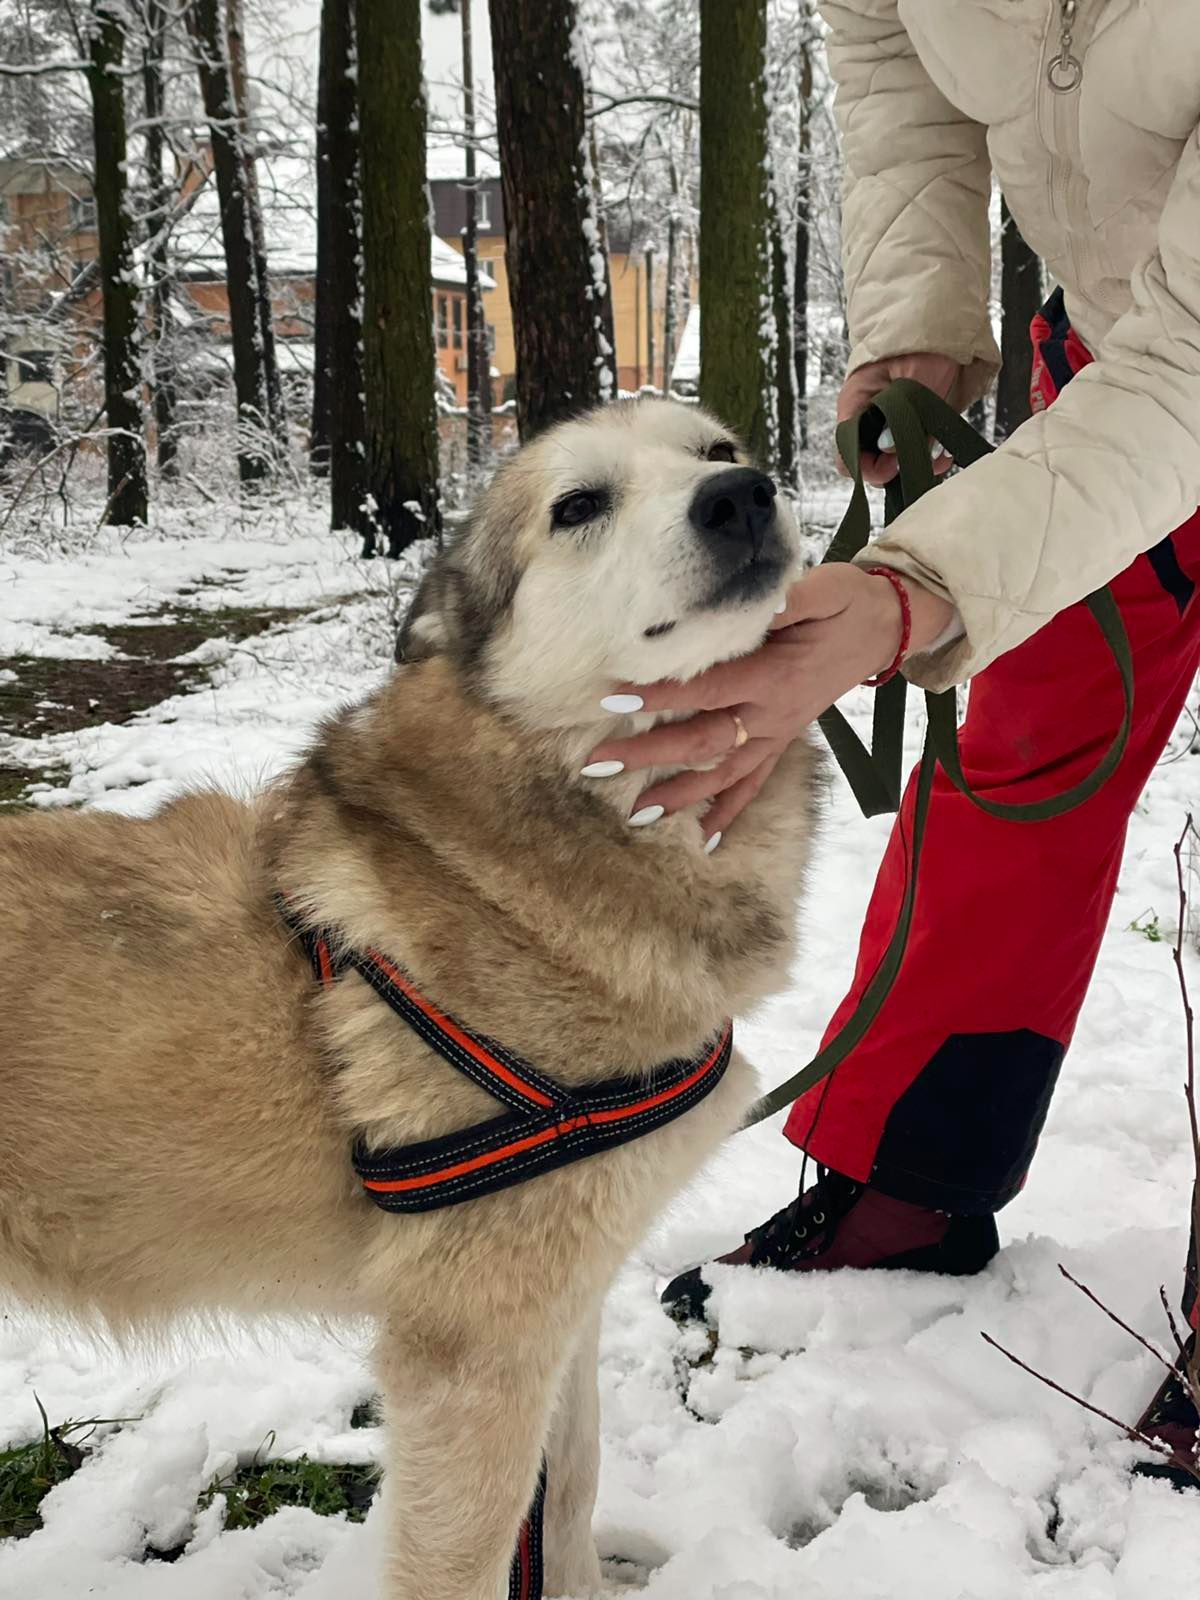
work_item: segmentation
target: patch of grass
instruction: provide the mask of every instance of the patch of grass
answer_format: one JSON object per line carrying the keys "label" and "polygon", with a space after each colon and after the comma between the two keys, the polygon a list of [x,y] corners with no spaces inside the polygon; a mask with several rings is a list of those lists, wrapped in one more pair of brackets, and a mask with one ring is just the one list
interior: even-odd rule
{"label": "patch of grass", "polygon": [[[299,1506],[323,1515],[345,1514],[349,1521],[362,1522],[377,1490],[378,1470],[370,1465],[317,1462],[304,1455],[288,1460],[261,1460],[259,1452],[252,1462],[227,1478],[216,1478],[200,1498],[200,1509],[208,1507],[219,1494],[225,1496],[225,1528],[232,1530],[253,1528],[285,1506]],[[261,1450],[269,1452],[275,1442],[272,1433]]]}
{"label": "patch of grass", "polygon": [[43,1427],[42,1437],[29,1443],[0,1451],[0,1538],[25,1538],[42,1527],[40,1506],[47,1493],[78,1470],[87,1457],[86,1443],[96,1428],[129,1419],[91,1419],[80,1421],[67,1421],[52,1427],[41,1401],[35,1396]]}
{"label": "patch of grass", "polygon": [[1147,910],[1129,924],[1127,931],[1140,934],[1151,943],[1163,942],[1164,935],[1157,913],[1151,910]]}
{"label": "patch of grass", "polygon": [[0,811],[16,811],[32,809],[32,803],[28,796],[29,787],[35,783],[45,783],[53,785],[61,782],[62,774],[51,770],[0,763]]}

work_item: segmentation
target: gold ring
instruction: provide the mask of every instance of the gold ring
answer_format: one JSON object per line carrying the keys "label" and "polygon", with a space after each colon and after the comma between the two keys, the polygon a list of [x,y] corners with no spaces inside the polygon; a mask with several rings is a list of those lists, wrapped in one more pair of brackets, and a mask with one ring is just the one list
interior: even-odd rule
{"label": "gold ring", "polygon": [[749,740],[751,736],[740,716],[730,709],[730,714],[735,726],[735,737],[732,749],[741,749]]}

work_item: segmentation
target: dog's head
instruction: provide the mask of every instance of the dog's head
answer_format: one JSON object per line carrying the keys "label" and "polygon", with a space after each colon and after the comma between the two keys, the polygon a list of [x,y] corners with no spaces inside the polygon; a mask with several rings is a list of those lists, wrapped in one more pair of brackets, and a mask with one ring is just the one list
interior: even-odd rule
{"label": "dog's head", "polygon": [[514,710],[535,727],[567,726],[594,718],[597,702],[616,679],[640,682],[687,677],[758,646],[794,571],[797,525],[773,481],[748,463],[745,450],[728,429],[699,407],[645,400],[609,406],[559,424],[524,447],[497,473],[470,521],[428,573],[414,602],[397,646],[397,660],[412,661],[442,651],[454,657],[486,696]]}

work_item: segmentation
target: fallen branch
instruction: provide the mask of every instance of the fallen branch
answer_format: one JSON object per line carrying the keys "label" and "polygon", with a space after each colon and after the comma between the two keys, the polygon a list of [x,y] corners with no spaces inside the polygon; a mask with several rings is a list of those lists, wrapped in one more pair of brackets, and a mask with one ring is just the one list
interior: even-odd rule
{"label": "fallen branch", "polygon": [[1171,1373],[1175,1372],[1175,1366],[1144,1336],[1125,1322],[1092,1291],[1075,1277],[1059,1262],[1058,1269],[1063,1276],[1082,1293],[1115,1324],[1140,1344]]}
{"label": "fallen branch", "polygon": [[[1091,1414],[1109,1423],[1131,1438],[1174,1462],[1174,1452],[1170,1447],[1154,1439],[1090,1403],[1077,1394],[1039,1372],[1001,1345],[985,1331],[980,1334],[986,1343],[1028,1374],[1063,1397],[1068,1399]],[[1200,1483],[1200,1470],[1188,1468],[1196,1478]]]}

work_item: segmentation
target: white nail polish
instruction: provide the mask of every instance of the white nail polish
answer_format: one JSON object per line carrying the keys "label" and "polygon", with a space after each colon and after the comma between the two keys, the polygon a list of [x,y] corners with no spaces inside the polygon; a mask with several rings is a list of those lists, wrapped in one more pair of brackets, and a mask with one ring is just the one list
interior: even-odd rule
{"label": "white nail polish", "polygon": [[787,609],[787,600],[785,599],[775,607],[775,614],[778,615],[783,614]]}
{"label": "white nail polish", "polygon": [[945,448],[939,441],[930,439],[930,453],[932,460],[936,460],[947,453]]}
{"label": "white nail polish", "polygon": [[892,451],[895,447],[895,441],[893,432],[890,427],[885,427],[880,433],[878,441],[878,449],[882,451]]}
{"label": "white nail polish", "polygon": [[600,703],[602,709],[613,714],[632,714],[643,709],[644,701],[641,696],[633,694],[613,694],[603,698]]}
{"label": "white nail polish", "polygon": [[589,778],[605,778],[617,775],[625,770],[625,764],[618,760],[601,760],[589,764],[580,769],[580,775]]}
{"label": "white nail polish", "polygon": [[653,804],[642,808],[629,817],[629,825],[637,827],[647,826],[659,820],[665,813],[665,807],[660,804]]}
{"label": "white nail polish", "polygon": [[720,830],[711,836],[706,842],[704,846],[704,853],[709,856],[714,852],[721,842],[723,834]]}

